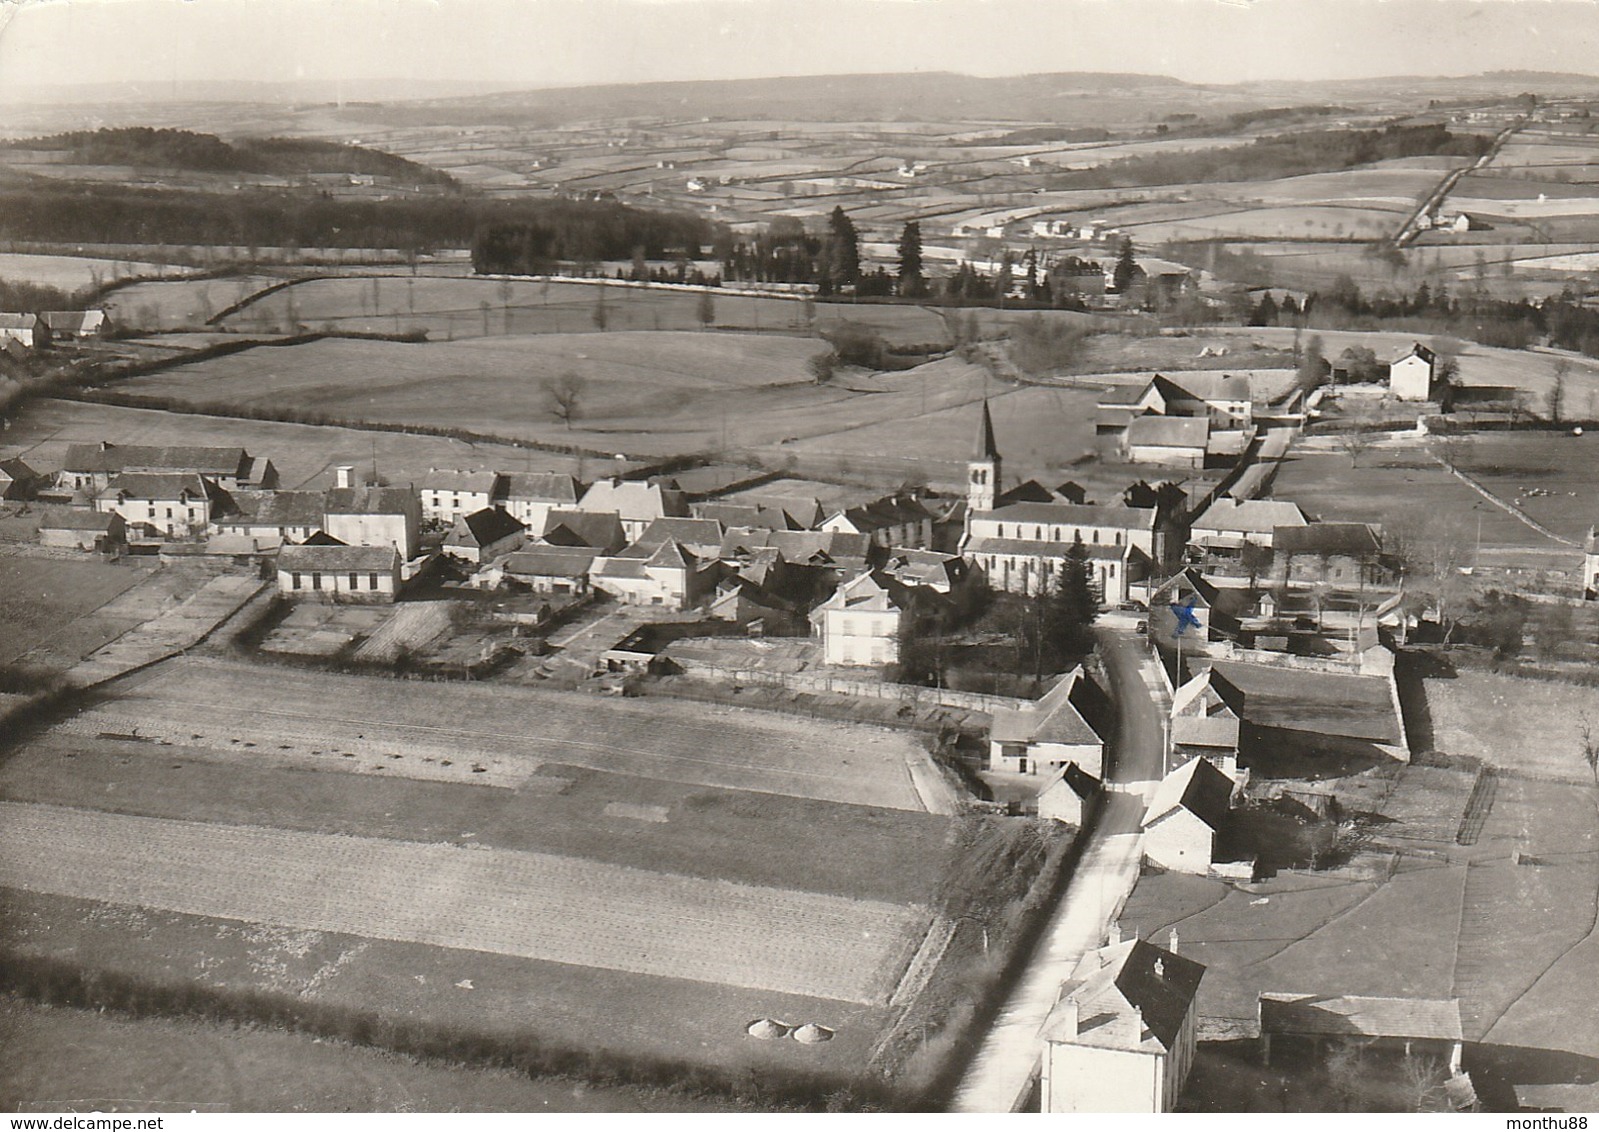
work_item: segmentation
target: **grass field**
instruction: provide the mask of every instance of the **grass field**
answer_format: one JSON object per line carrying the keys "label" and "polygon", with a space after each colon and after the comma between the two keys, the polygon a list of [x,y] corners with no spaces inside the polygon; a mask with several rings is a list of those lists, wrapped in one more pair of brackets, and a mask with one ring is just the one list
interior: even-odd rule
{"label": "grass field", "polygon": [[911,907],[676,876],[564,856],[127,816],[28,804],[0,803],[0,886],[304,931],[337,933],[869,1004],[886,1004],[926,925],[925,914]]}
{"label": "grass field", "polygon": [[188,274],[192,269],[177,266],[143,262],[122,261],[76,256],[9,253],[0,253],[0,280],[49,286],[70,292],[89,287],[97,282],[109,282],[118,278],[133,276],[178,276]]}
{"label": "grass field", "polygon": [[231,305],[243,301],[258,291],[281,281],[280,277],[258,274],[242,274],[211,279],[154,281],[133,284],[112,291],[104,298],[103,305],[114,322],[121,326],[150,331],[200,329],[212,316]]}
{"label": "grass field", "polygon": [[[85,618],[148,576],[146,571],[93,559],[67,560],[28,558],[6,555],[0,556],[0,622],[5,628],[0,637],[0,663],[10,663],[66,632],[73,623]],[[100,645],[117,634],[108,624]]]}
{"label": "grass field", "polygon": [[99,442],[182,445],[243,446],[252,454],[269,458],[278,469],[282,488],[332,486],[335,467],[352,463],[365,472],[376,461],[380,475],[397,484],[417,480],[434,468],[492,468],[508,472],[555,471],[574,473],[586,479],[612,471],[616,464],[502,445],[471,443],[447,438],[137,409],[80,402],[35,400],[14,417],[7,435],[7,455],[18,454],[42,472],[60,468],[69,444]]}
{"label": "grass field", "polygon": [[1495,673],[1461,670],[1453,678],[1430,678],[1423,681],[1436,749],[1453,755],[1467,756],[1495,768],[1557,778],[1585,786],[1594,781],[1584,761],[1580,728],[1585,717],[1599,729],[1599,689],[1508,676]]}
{"label": "grass field", "polygon": [[287,748],[296,759],[312,756],[325,768],[404,777],[406,761],[447,760],[457,779],[523,786],[545,763],[562,763],[689,784],[759,791],[910,810],[923,809],[907,771],[907,759],[923,757],[915,737],[901,732],[828,724],[760,712],[733,712],[710,719],[697,705],[597,698],[593,696],[465,684],[434,684],[263,668],[231,662],[186,659],[131,677],[112,703],[90,709],[68,723],[82,735],[110,731],[237,753],[244,762],[259,761]]}
{"label": "grass field", "polygon": [[594,1086],[559,1078],[535,1078],[505,1070],[473,1070],[433,1064],[302,1034],[188,1021],[120,1018],[90,1011],[42,1007],[11,999],[0,1003],[0,1047],[7,1051],[0,1073],[0,1109],[12,1112],[540,1112],[674,1112],[738,1110],[735,1102],[677,1096],[667,1091]]}
{"label": "grass field", "polygon": [[1466,451],[1462,469],[1500,498],[1513,504],[1555,533],[1580,544],[1590,526],[1599,518],[1591,505],[1594,491],[1599,488],[1599,438],[1590,433],[1577,437],[1565,432],[1488,433],[1476,434]]}

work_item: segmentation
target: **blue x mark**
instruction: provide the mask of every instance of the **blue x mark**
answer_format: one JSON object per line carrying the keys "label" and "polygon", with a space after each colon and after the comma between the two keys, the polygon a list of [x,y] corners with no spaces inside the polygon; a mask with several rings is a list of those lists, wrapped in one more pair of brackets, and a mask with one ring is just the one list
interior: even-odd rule
{"label": "blue x mark", "polygon": [[1174,639],[1181,637],[1188,628],[1200,629],[1201,623],[1195,612],[1195,599],[1191,597],[1183,606],[1175,603],[1168,604],[1176,620],[1172,635]]}

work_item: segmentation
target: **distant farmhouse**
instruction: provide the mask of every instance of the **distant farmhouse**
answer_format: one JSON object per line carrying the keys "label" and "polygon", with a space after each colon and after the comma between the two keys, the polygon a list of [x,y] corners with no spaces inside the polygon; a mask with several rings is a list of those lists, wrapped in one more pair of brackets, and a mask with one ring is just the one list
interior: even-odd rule
{"label": "distant farmhouse", "polygon": [[1436,375],[1437,356],[1430,348],[1416,342],[1407,353],[1389,364],[1388,386],[1391,393],[1397,400],[1423,402],[1433,399]]}

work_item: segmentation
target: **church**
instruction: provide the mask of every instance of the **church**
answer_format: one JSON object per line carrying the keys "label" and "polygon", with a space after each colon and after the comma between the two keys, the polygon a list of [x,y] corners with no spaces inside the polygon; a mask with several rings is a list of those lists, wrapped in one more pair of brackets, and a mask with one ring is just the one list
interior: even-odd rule
{"label": "church", "polygon": [[967,477],[967,521],[959,552],[984,572],[993,588],[1022,595],[1050,591],[1074,541],[1080,538],[1087,550],[1093,586],[1102,605],[1120,606],[1149,578],[1159,536],[1156,509],[1071,502],[1063,495],[1030,481],[1007,492],[1002,490],[1002,458],[997,446],[989,406],[983,403]]}

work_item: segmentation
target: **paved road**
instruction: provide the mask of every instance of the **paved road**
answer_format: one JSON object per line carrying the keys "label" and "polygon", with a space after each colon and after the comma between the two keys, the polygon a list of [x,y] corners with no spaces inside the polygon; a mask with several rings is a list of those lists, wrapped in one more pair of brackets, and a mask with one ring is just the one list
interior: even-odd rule
{"label": "paved road", "polygon": [[[1016,1111],[1030,1094],[1042,1051],[1039,1035],[1063,984],[1083,954],[1103,944],[1109,928],[1136,882],[1141,859],[1140,824],[1144,807],[1136,794],[1110,793],[1083,854],[1029,964],[983,1041],[955,1094],[950,1110],[960,1113],[1004,1113]],[[1157,693],[1161,686],[1139,638],[1125,631],[1102,630],[1099,636],[1119,714],[1110,778],[1117,782],[1144,781],[1159,775],[1163,758],[1164,716]]]}

